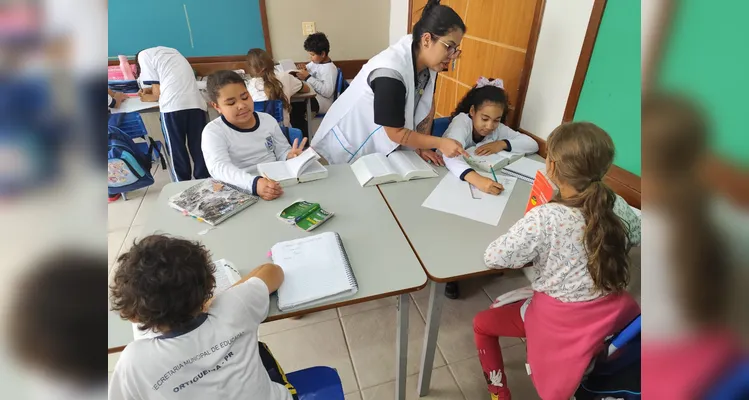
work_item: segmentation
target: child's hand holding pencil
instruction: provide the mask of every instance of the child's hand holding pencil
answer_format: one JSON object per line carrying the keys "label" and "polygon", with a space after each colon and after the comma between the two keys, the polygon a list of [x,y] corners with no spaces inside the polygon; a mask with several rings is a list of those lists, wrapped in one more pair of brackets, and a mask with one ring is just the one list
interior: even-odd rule
{"label": "child's hand holding pencil", "polygon": [[279,183],[271,179],[265,174],[263,174],[263,177],[258,180],[256,191],[257,191],[258,196],[265,200],[273,200],[279,197],[283,194],[283,190]]}

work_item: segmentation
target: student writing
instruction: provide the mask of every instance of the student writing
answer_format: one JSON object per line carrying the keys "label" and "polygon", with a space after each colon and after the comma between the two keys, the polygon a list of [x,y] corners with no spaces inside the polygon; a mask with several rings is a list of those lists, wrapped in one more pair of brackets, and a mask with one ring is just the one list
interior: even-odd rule
{"label": "student writing", "polygon": [[[155,47],[140,51],[135,57],[136,75],[142,88],[138,93],[143,102],[159,102],[163,133],[172,161],[170,171],[176,181],[190,180],[192,174],[196,180],[210,177],[201,152],[201,134],[207,120],[206,113],[207,105],[198,89],[194,73],[188,61],[177,50],[166,47]],[[191,166],[190,158],[194,164],[194,171]]]}
{"label": "student writing", "polygon": [[[503,88],[501,80],[493,80],[481,77],[476,84],[462,99],[452,114],[450,124],[444,136],[456,140],[466,148],[477,146],[476,155],[483,155],[495,154],[503,150],[518,153],[534,153],[538,151],[538,144],[530,137],[514,130],[504,125],[509,108],[507,95]],[[496,195],[500,193],[503,189],[501,185],[492,179],[483,176],[474,171],[466,162],[463,157],[444,157],[445,164],[453,174],[470,183],[483,192]]]}
{"label": "student writing", "polygon": [[258,325],[268,316],[270,294],[279,288],[284,278],[282,268],[269,264],[258,267],[220,295],[212,298],[215,285],[214,266],[209,252],[200,244],[162,235],[151,235],[134,244],[128,252],[120,256],[111,287],[112,308],[124,318],[138,324],[140,329],[157,331],[158,336],[138,339],[129,344],[122,353],[110,381],[109,399],[116,400],[179,399],[252,399],[291,400],[296,398],[296,390],[288,383],[283,372],[275,361],[265,345],[257,340]]}
{"label": "student writing", "polygon": [[547,175],[559,188],[559,195],[549,203],[533,208],[505,234],[489,245],[484,256],[486,265],[491,268],[521,268],[531,262],[539,275],[532,283],[532,298],[480,312],[474,319],[474,330],[479,359],[493,399],[511,399],[497,337],[527,337],[527,356],[531,377],[540,397],[544,399],[569,399],[574,394],[589,363],[602,347],[606,337],[620,330],[640,313],[639,306],[626,290],[630,275],[629,248],[640,244],[640,218],[602,180],[614,160],[614,145],[608,134],[594,124],[582,122],[562,124],[552,132],[548,140]]}
{"label": "student writing", "polygon": [[250,191],[266,200],[272,200],[282,195],[283,191],[278,183],[263,177],[257,176],[257,164],[289,159],[298,156],[303,150],[306,143],[306,137],[301,143],[295,142],[291,147],[275,119],[268,114],[254,111],[254,102],[242,78],[236,72],[223,70],[210,75],[207,82],[207,88],[213,107],[220,113],[220,117],[213,120],[204,129],[202,142],[203,152],[208,168],[214,178]]}
{"label": "student writing", "polygon": [[289,113],[291,109],[290,98],[297,93],[305,93],[309,92],[310,88],[297,78],[287,73],[280,72],[275,70],[273,60],[267,52],[261,49],[257,48],[249,51],[246,58],[248,67],[248,73],[252,77],[247,84],[250,94],[255,101],[280,100],[283,105],[283,124],[287,127],[291,126]]}

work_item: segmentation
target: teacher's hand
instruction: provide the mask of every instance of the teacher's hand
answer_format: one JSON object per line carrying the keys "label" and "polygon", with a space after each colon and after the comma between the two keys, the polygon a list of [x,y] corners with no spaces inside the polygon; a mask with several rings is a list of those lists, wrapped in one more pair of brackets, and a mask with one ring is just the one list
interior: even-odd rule
{"label": "teacher's hand", "polygon": [[419,149],[415,152],[417,152],[423,160],[438,166],[444,166],[444,162],[442,157],[432,150],[424,149]]}
{"label": "teacher's hand", "polygon": [[466,157],[470,157],[470,155],[464,150],[462,145],[454,139],[446,138],[442,138],[440,144],[439,149],[442,153],[444,155],[449,158],[453,158],[457,156],[462,155]]}

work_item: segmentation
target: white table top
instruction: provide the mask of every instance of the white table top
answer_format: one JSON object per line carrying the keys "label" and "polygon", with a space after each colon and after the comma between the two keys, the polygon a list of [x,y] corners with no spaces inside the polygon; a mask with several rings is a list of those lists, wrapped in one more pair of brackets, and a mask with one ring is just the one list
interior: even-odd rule
{"label": "white table top", "polygon": [[129,97],[121,104],[119,108],[111,109],[110,110],[112,114],[138,112],[153,109],[157,109],[154,111],[158,111],[159,106],[159,102],[142,102],[138,95],[133,97]]}
{"label": "white table top", "polygon": [[[213,259],[226,259],[234,263],[243,275],[260,265],[268,262],[267,253],[275,243],[329,231],[338,232],[343,242],[359,285],[359,291],[355,296],[333,303],[293,313],[283,314],[278,310],[275,295],[271,299],[269,320],[278,319],[418,290],[426,285],[427,277],[376,187],[361,188],[348,165],[328,166],[329,178],[284,188],[285,194],[280,198],[270,202],[262,200],[224,222],[203,236],[197,233],[211,226],[184,216],[166,203],[169,197],[196,183],[192,181],[167,184],[148,215],[143,234],[162,232],[193,240],[199,240],[211,251]],[[318,202],[325,209],[335,213],[334,217],[315,230],[308,233],[277,220],[276,214],[297,199]],[[129,322],[113,321],[110,317],[109,348],[123,346],[133,340]]]}
{"label": "white table top", "polygon": [[[379,185],[380,190],[393,211],[423,264],[430,279],[440,282],[457,280],[467,277],[494,273],[483,263],[483,255],[489,244],[503,234],[524,215],[531,188],[531,184],[518,179],[498,225],[494,226],[421,206],[424,201],[449,171],[443,167],[437,167],[440,177],[429,179]],[[533,159],[542,160],[540,156],[532,156]]]}

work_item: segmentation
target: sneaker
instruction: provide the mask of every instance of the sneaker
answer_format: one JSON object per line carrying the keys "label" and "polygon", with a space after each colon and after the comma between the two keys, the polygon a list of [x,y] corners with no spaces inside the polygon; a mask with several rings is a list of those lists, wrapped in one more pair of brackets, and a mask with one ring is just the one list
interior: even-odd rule
{"label": "sneaker", "polygon": [[445,296],[450,299],[458,299],[459,297],[459,289],[458,282],[448,282],[445,287]]}
{"label": "sneaker", "polygon": [[491,400],[511,400],[511,396],[508,390],[507,391],[503,391],[499,394],[495,394],[491,393],[490,392]]}
{"label": "sneaker", "polygon": [[114,194],[116,195],[108,196],[108,203],[111,203],[116,201],[120,199],[121,198],[121,194]]}

